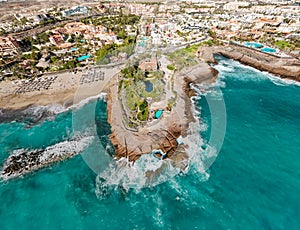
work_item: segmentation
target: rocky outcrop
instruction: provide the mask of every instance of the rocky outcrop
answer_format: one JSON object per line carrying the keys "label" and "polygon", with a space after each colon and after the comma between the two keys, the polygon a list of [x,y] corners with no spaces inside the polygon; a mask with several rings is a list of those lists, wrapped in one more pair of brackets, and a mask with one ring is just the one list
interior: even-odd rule
{"label": "rocky outcrop", "polygon": [[[117,136],[117,133],[113,132],[110,136],[110,139],[114,147],[115,152],[114,156],[118,159],[123,157],[128,158],[129,161],[136,161],[141,155],[149,153],[154,150],[162,150],[166,154],[165,158],[172,156],[177,149],[178,145],[177,138],[182,135],[183,127],[174,123],[168,125],[167,129],[160,129],[153,132],[149,132],[146,134],[141,134],[142,138],[145,139],[145,142],[130,142],[129,138],[123,140],[125,144],[121,143],[120,142]],[[127,131],[130,132],[132,131]]]}
{"label": "rocky outcrop", "polygon": [[1,172],[0,177],[5,180],[13,178],[18,177],[31,172],[48,166],[56,162],[71,158],[77,155],[84,150],[84,148],[88,146],[91,141],[92,141],[93,137],[77,137],[76,139],[69,141],[65,141],[43,149],[30,150],[24,149],[15,150],[8,158],[5,162]]}
{"label": "rocky outcrop", "polygon": [[292,57],[288,58],[277,57],[273,55],[264,53],[260,51],[236,45],[226,45],[228,46],[206,47],[201,47],[199,50],[199,56],[205,61],[209,63],[216,63],[214,56],[215,54],[219,54],[225,57],[238,61],[243,64],[248,65],[262,71],[266,71],[272,74],[280,76],[280,77],[300,81],[300,60]]}
{"label": "rocky outcrop", "polygon": [[119,159],[123,157],[134,163],[141,155],[150,153],[155,150],[160,150],[165,154],[162,158],[170,158],[174,162],[174,166],[178,166],[180,169],[184,169],[187,165],[187,160],[188,156],[185,152],[185,146],[178,144],[177,139],[181,136],[186,137],[189,123],[195,121],[191,109],[192,107],[190,97],[195,95],[195,93],[191,88],[191,83],[210,82],[215,80],[218,72],[212,68],[207,63],[201,62],[199,64],[193,67],[185,69],[180,72],[178,72],[174,78],[174,89],[177,93],[177,101],[171,112],[165,111],[162,119],[160,120],[158,125],[142,127],[136,132],[127,129],[122,123],[122,119],[125,119],[121,104],[118,98],[118,82],[107,91],[107,103],[108,121],[111,126],[111,132],[110,139],[114,147],[115,153],[115,158]]}

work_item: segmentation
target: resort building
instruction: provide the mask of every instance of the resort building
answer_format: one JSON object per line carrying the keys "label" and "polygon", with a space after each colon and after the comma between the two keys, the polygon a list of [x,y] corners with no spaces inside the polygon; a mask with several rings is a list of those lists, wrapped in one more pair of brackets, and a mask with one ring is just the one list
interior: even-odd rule
{"label": "resort building", "polygon": [[128,5],[127,6],[127,7],[129,11],[131,14],[147,16],[150,17],[150,16],[154,16],[155,12],[155,7],[151,5],[141,4],[130,4]]}
{"label": "resort building", "polygon": [[142,60],[139,64],[139,68],[144,71],[154,71],[158,69],[158,65],[157,61],[155,57],[150,58],[152,59],[147,59],[143,61]]}
{"label": "resort building", "polygon": [[84,23],[80,22],[71,22],[73,23],[69,23],[64,26],[64,30],[65,29],[67,34],[77,34],[75,35],[83,34],[86,30],[86,25]]}
{"label": "resort building", "polygon": [[65,17],[76,15],[85,14],[87,14],[89,10],[88,7],[84,6],[77,6],[73,7],[70,9],[62,11],[62,16]]}
{"label": "resort building", "polygon": [[63,38],[60,34],[55,34],[57,35],[53,35],[49,37],[49,39],[51,43],[52,44],[56,46],[58,46],[63,43],[64,43],[64,39]]}
{"label": "resort building", "polygon": [[19,45],[17,41],[14,38],[10,37],[0,37],[0,55],[2,56],[6,56],[16,54],[18,49],[19,49]]}
{"label": "resort building", "polygon": [[62,35],[58,34],[54,34],[56,35],[53,35],[49,37],[50,43],[58,47],[59,48],[67,48],[72,46],[72,44],[70,43],[66,43],[63,38]]}

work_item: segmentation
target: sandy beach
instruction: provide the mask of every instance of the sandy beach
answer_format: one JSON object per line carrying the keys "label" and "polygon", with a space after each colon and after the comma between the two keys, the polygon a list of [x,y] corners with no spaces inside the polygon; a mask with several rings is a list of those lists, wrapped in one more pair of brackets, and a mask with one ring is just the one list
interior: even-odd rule
{"label": "sandy beach", "polygon": [[[44,75],[35,80],[30,81],[28,80],[20,80],[10,81],[8,80],[0,82],[0,108],[7,110],[17,110],[25,108],[32,105],[41,106],[55,104],[60,104],[66,108],[77,103],[86,98],[97,95],[104,91],[105,88],[111,79],[119,72],[121,67],[115,68],[98,68],[94,70],[93,68],[79,72],[79,71],[75,74],[72,72],[56,73]],[[102,78],[98,79],[92,77],[95,71],[96,75],[99,71],[103,72]],[[46,89],[42,86],[47,85],[48,80],[51,82],[50,86]],[[29,89],[24,93],[24,88]]]}

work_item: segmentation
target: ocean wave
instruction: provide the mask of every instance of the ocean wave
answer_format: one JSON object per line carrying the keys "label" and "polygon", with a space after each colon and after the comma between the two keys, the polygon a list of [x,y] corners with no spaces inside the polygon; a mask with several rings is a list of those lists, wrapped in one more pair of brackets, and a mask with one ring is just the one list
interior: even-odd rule
{"label": "ocean wave", "polygon": [[235,72],[235,68],[232,66],[224,65],[220,64],[213,67],[219,71],[219,72],[223,72],[230,73]]}
{"label": "ocean wave", "polygon": [[166,159],[162,160],[154,157],[154,152],[158,151],[153,149],[152,153],[143,155],[134,163],[130,162],[125,158],[110,163],[110,164],[106,170],[98,174],[96,181],[96,188],[95,193],[99,199],[104,199],[117,189],[120,189],[125,192],[131,190],[138,192],[142,189],[148,187],[153,187],[163,183],[172,181],[178,175],[181,173],[187,174],[191,169],[194,173],[199,174],[199,178],[202,180],[209,177],[205,169],[203,162],[205,159],[205,150],[202,148],[204,141],[201,136],[201,131],[207,129],[207,124],[202,123],[198,118],[200,117],[200,111],[193,102],[192,110],[197,122],[190,123],[187,136],[185,137],[180,136],[177,140],[179,144],[185,146],[185,151],[188,157],[186,163],[187,167],[183,170],[175,167],[171,159]]}
{"label": "ocean wave", "polygon": [[[246,65],[243,64],[235,60],[223,58],[219,60],[218,64],[213,66],[213,67],[219,71],[219,75],[221,79],[228,78],[228,77],[237,78],[240,80],[249,81],[254,81],[252,80],[260,81],[268,79],[272,81],[275,84],[281,86],[286,86],[291,85],[300,86],[300,82],[293,80],[279,77],[272,74],[268,72],[259,70],[253,67]],[[238,75],[240,69],[244,72],[248,70],[249,70],[254,73],[250,74],[243,74],[242,78],[239,74]],[[238,74],[233,74],[229,75],[226,73],[233,73],[231,72],[235,72]],[[247,75],[247,77],[243,76]]]}
{"label": "ocean wave", "polygon": [[280,77],[267,73],[266,74],[265,76],[269,79],[275,84],[281,86],[287,86],[294,85],[300,87],[300,82],[294,80],[288,79],[284,79]]}
{"label": "ocean wave", "polygon": [[37,123],[44,120],[46,118],[50,119],[55,117],[56,115],[65,111],[64,107],[62,105],[58,104],[51,104],[53,105],[43,106],[33,106],[26,109],[22,112],[22,117],[23,115],[26,120],[26,123],[33,124]]}
{"label": "ocean wave", "polygon": [[107,191],[112,191],[116,188],[120,187],[125,191],[133,190],[137,192],[146,187],[152,187],[162,183],[173,177],[179,173],[179,171],[177,168],[173,167],[169,159],[165,160],[156,159],[151,153],[142,155],[134,164],[123,158],[115,162],[112,162],[106,170],[98,175],[96,181],[96,193],[99,198],[103,198],[103,189],[105,186],[104,194]]}
{"label": "ocean wave", "polygon": [[69,107],[65,107],[60,104],[52,104],[44,106],[35,106],[33,105],[22,110],[11,111],[7,111],[2,109],[0,109],[0,122],[5,122],[20,121],[25,123],[30,126],[32,126],[45,120],[45,119],[50,120],[54,119],[57,115],[65,112],[78,110],[87,104],[94,100],[101,99],[105,100],[106,97],[106,93],[102,93],[95,96],[92,96],[82,100],[77,103],[72,105]]}
{"label": "ocean wave", "polygon": [[100,93],[100,94],[86,98],[81,100],[77,103],[69,107],[68,110],[77,110],[81,108],[87,104],[94,100],[101,99],[105,100],[106,99],[106,95],[108,94],[105,93]]}

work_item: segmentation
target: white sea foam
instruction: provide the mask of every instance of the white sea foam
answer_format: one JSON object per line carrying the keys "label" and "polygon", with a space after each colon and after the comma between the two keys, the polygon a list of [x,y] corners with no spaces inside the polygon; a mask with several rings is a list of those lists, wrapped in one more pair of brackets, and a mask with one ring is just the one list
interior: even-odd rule
{"label": "white sea foam", "polygon": [[273,83],[280,86],[293,85],[300,86],[300,82],[293,80],[279,77],[265,71],[261,71],[253,67],[246,65],[243,64],[237,61],[231,59],[228,59],[224,60],[220,60],[218,65],[214,65],[214,68],[218,70],[220,73],[220,77],[223,78],[226,73],[226,72],[230,72],[232,68],[238,67],[242,67],[244,69],[248,69],[258,74],[256,74],[246,78],[238,76],[240,81],[241,80],[262,80],[266,78],[270,79]]}
{"label": "white sea foam", "polygon": [[[103,197],[103,187],[110,188],[109,190],[113,190],[113,188],[121,186],[124,190],[129,191],[129,189],[133,189],[136,191],[138,191],[145,187],[155,186],[166,181],[169,177],[173,177],[179,173],[179,170],[174,168],[171,164],[169,160],[161,160],[156,158],[151,154],[145,154],[140,157],[134,164],[130,163],[127,159],[123,158],[116,162],[112,162],[106,170],[98,175],[96,180],[97,184],[96,193],[98,197]],[[153,177],[145,175],[152,172]],[[163,170],[159,173],[154,173],[158,170]]]}
{"label": "white sea foam", "polygon": [[[112,162],[107,169],[98,175],[96,181],[96,194],[99,199],[103,199],[110,192],[121,186],[125,191],[132,189],[137,192],[143,188],[151,186],[155,186],[164,182],[174,180],[175,176],[180,173],[180,169],[174,167],[169,159],[162,160],[155,158],[152,153],[143,155],[133,164],[129,162],[124,157],[116,162]],[[201,146],[204,144],[202,137],[201,139],[200,131],[207,129],[207,124],[200,123],[198,119],[196,122],[190,124],[187,137],[179,137],[177,140],[179,144],[183,144],[187,146],[186,152],[188,155],[188,167],[186,167],[183,173],[187,173],[192,168],[193,172],[201,174],[200,178],[209,178],[206,174],[204,166],[202,162],[205,156],[204,151]],[[196,118],[199,117],[200,111],[195,106],[193,102],[193,106],[192,110]],[[145,175],[151,172],[151,176]],[[154,152],[158,150],[153,150]]]}
{"label": "white sea foam", "polygon": [[87,136],[89,137],[84,137],[77,140],[66,141],[58,143],[52,146],[47,147],[45,150],[39,157],[40,162],[47,162],[49,159],[57,157],[62,157],[68,154],[73,153],[73,155],[76,155],[83,151],[92,141],[94,137],[92,136]]}
{"label": "white sea foam", "polygon": [[300,87],[300,82],[298,82],[294,80],[288,79],[284,79],[274,75],[267,73],[266,72],[266,77],[267,77],[275,84],[281,86],[286,86],[295,85]]}
{"label": "white sea foam", "polygon": [[77,103],[73,105],[68,108],[69,109],[77,110],[81,108],[92,101],[98,99],[106,99],[106,95],[108,94],[105,93],[100,93],[100,94],[86,98]]}
{"label": "white sea foam", "polygon": [[37,106],[31,107],[27,109],[24,110],[24,113],[31,114],[36,116],[40,114],[42,110],[43,111],[48,111],[53,114],[57,114],[62,112],[64,111],[64,107],[62,105],[58,104],[50,104],[52,105],[42,106]]}
{"label": "white sea foam", "polygon": [[19,159],[22,161],[30,161],[30,154],[37,153],[37,157],[38,157],[35,161],[28,164],[26,162],[22,171],[13,172],[10,174],[1,173],[1,178],[5,180],[28,173],[33,170],[35,170],[45,166],[52,162],[54,162],[59,159],[63,159],[67,157],[74,156],[80,153],[91,143],[94,138],[93,136],[87,136],[83,137],[77,137],[76,140],[64,141],[48,147],[44,149],[37,149],[33,150],[23,149],[14,150],[6,161],[4,165],[4,169],[12,163],[12,156],[18,156],[24,153],[28,155],[29,159],[25,157]]}
{"label": "white sea foam", "polygon": [[34,117],[42,117],[46,112],[48,115],[49,116],[54,116],[64,112],[66,112],[70,110],[77,110],[81,108],[92,101],[98,99],[103,99],[103,101],[106,97],[106,93],[100,93],[100,94],[86,98],[75,104],[71,105],[71,106],[66,108],[63,106],[59,104],[52,104],[45,106],[33,106],[28,108],[23,111],[24,114],[33,116]]}
{"label": "white sea foam", "polygon": [[220,72],[224,72],[231,73],[235,71],[234,67],[232,66],[218,65],[217,66],[213,66]]}

